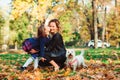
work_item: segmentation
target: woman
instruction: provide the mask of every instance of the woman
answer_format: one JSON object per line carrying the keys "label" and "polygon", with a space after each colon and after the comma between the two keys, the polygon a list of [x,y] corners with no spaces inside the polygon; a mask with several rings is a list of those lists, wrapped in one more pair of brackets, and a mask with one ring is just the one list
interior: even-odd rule
{"label": "woman", "polygon": [[48,66],[51,61],[55,61],[56,62],[52,64],[57,66],[53,69],[58,70],[60,69],[58,68],[63,68],[64,67],[64,63],[66,59],[66,51],[63,41],[61,34],[59,33],[60,29],[60,23],[57,19],[53,19],[48,23],[50,24],[48,24],[50,28],[50,32],[52,37],[48,44],[46,45],[45,52],[45,57],[46,61],[42,62],[43,61],[39,61],[39,65],[42,66]]}

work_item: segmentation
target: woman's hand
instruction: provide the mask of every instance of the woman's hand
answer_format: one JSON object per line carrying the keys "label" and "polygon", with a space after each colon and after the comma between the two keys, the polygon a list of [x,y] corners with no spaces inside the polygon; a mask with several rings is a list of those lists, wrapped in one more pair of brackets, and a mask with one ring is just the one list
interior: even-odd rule
{"label": "woman's hand", "polygon": [[41,59],[42,63],[43,62],[46,60],[43,56]]}
{"label": "woman's hand", "polygon": [[32,54],[39,52],[38,51],[34,49],[31,49],[30,52]]}

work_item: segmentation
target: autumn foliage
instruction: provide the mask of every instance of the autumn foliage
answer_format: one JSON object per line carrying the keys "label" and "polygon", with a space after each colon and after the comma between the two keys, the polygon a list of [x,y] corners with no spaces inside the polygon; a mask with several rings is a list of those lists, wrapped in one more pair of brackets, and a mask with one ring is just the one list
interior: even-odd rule
{"label": "autumn foliage", "polygon": [[[107,48],[104,52],[104,50],[90,50],[86,51],[85,57],[85,61],[88,66],[88,68],[85,68],[79,67],[76,72],[74,72],[69,68],[64,68],[58,71],[54,72],[52,66],[44,67],[39,67],[38,69],[34,70],[33,69],[33,65],[31,64],[25,71],[21,71],[20,68],[20,67],[25,61],[29,56],[28,54],[15,54],[11,53],[7,54],[2,54],[1,52],[0,57],[1,57],[0,60],[0,80],[33,80],[119,80],[120,78],[120,64],[119,60],[120,56],[119,54],[120,54],[119,50],[107,50]],[[76,52],[79,53],[79,51]]]}

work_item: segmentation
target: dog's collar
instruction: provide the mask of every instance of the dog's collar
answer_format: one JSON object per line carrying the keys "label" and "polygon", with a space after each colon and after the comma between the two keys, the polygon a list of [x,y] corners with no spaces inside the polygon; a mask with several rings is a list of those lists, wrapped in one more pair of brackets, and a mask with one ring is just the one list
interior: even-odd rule
{"label": "dog's collar", "polygon": [[76,59],[70,62],[69,63],[70,66],[78,60]]}

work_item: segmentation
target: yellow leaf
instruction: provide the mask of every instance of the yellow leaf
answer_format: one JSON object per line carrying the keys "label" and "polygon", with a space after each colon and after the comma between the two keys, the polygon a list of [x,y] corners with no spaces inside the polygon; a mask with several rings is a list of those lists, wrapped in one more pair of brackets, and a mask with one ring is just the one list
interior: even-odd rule
{"label": "yellow leaf", "polygon": [[39,69],[36,69],[34,72],[35,77],[34,80],[42,80],[43,78],[43,74],[41,73]]}
{"label": "yellow leaf", "polygon": [[64,72],[64,76],[68,76],[70,74],[71,70],[70,68],[67,68],[65,74]]}

